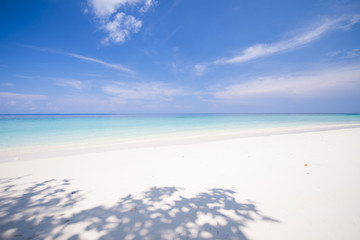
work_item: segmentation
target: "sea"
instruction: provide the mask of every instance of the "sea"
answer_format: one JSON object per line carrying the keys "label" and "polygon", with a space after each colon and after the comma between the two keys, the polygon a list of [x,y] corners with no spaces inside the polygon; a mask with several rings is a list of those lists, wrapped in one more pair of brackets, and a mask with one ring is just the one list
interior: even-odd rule
{"label": "sea", "polygon": [[218,132],[225,131],[229,133],[247,130],[255,130],[259,131],[269,129],[300,127],[307,127],[335,125],[345,126],[349,124],[360,124],[360,114],[43,114],[29,115],[19,114],[17,115],[0,115],[0,149],[74,143],[83,142],[115,140],[120,141],[127,141],[146,138],[150,139],[157,136],[176,136],[177,134],[190,135],[213,132]]}

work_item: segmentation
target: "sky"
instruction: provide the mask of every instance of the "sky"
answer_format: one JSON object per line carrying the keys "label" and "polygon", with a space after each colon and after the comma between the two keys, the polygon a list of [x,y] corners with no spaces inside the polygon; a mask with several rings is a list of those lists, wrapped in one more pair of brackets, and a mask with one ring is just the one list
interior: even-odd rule
{"label": "sky", "polygon": [[360,2],[343,0],[276,0],[270,1],[244,0],[72,0],[1,0],[0,5],[0,114],[71,113],[360,113]]}

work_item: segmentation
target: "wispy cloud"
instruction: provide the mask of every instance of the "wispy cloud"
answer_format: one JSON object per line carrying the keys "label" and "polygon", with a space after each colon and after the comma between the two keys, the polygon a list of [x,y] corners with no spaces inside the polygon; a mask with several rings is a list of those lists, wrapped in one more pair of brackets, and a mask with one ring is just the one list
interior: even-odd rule
{"label": "wispy cloud", "polygon": [[129,73],[134,73],[134,71],[124,66],[125,65],[111,63],[101,60],[95,58],[89,57],[75,53],[68,52],[57,50],[46,48],[39,47],[35,46],[25,46],[27,47],[41,51],[46,52],[57,54],[65,55],[78,59],[91,62],[97,63],[105,66],[111,68],[123,71]]}
{"label": "wispy cloud", "polygon": [[341,50],[335,51],[328,53],[328,56],[331,57],[349,58],[353,58],[360,57],[360,49],[353,49],[349,50]]}
{"label": "wispy cloud", "polygon": [[135,73],[132,70],[120,64],[109,63],[101,60],[89,57],[88,57],[81,55],[73,53],[65,53],[66,55],[79,59],[96,63],[112,68],[116,69],[121,70],[128,73]]}
{"label": "wispy cloud", "polygon": [[45,95],[33,94],[13,93],[11,92],[0,92],[0,106],[6,108],[14,109],[14,107],[18,107],[25,108],[28,110],[34,110],[38,107],[33,103],[36,101],[43,101],[48,99],[48,96]]}
{"label": "wispy cloud", "polygon": [[37,76],[33,76],[18,74],[13,75],[18,78],[31,79],[35,78]]}
{"label": "wispy cloud", "polygon": [[125,10],[127,6],[136,6],[138,7],[136,12],[142,14],[146,12],[153,6],[157,3],[153,0],[88,0],[88,3],[92,11],[97,18],[100,25],[100,29],[103,29],[107,33],[107,37],[102,40],[102,44],[117,43],[122,43],[129,39],[131,34],[138,32],[142,25],[142,21],[138,19],[134,16],[126,13],[123,11],[118,11],[121,9]]}
{"label": "wispy cloud", "polygon": [[360,64],[350,66],[325,69],[318,71],[306,72],[292,75],[282,76],[268,76],[258,77],[248,81],[224,87],[213,92],[213,97],[221,102],[234,103],[241,103],[245,100],[257,98],[275,97],[296,98],[305,98],[323,95],[338,91],[349,89],[360,88]]}
{"label": "wispy cloud", "polygon": [[44,100],[48,98],[49,97],[45,95],[31,94],[23,94],[7,92],[0,92],[0,99],[7,99],[22,100],[31,101],[40,100]]}
{"label": "wispy cloud", "polygon": [[0,83],[1,86],[10,87],[15,85],[9,82],[2,82],[4,83]]}
{"label": "wispy cloud", "polygon": [[215,60],[211,62],[200,64],[195,65],[195,69],[200,76],[205,70],[207,65],[211,65],[228,64],[241,63],[253,60],[259,58],[299,48],[304,46],[310,43],[315,41],[331,31],[340,30],[349,30],[352,26],[360,21],[360,15],[355,15],[353,16],[348,16],[339,18],[331,19],[327,19],[321,23],[309,30],[297,35],[294,37],[274,43],[270,44],[256,44],[248,47],[239,54],[232,57],[227,57]]}
{"label": "wispy cloud", "polygon": [[86,86],[82,81],[75,79],[57,79],[57,85],[63,87],[67,87],[74,88],[78,90],[81,90],[85,88]]}
{"label": "wispy cloud", "polygon": [[129,100],[163,100],[170,101],[173,97],[185,95],[185,93],[183,89],[172,87],[167,85],[163,83],[154,82],[146,83],[137,83],[133,84],[118,82],[103,86],[102,89],[104,92],[110,95],[123,102]]}
{"label": "wispy cloud", "polygon": [[0,68],[8,68],[8,66],[6,65],[0,64]]}
{"label": "wispy cloud", "polygon": [[92,77],[102,77],[104,76],[100,74],[88,73],[84,73],[80,74],[80,75]]}
{"label": "wispy cloud", "polygon": [[194,66],[195,70],[195,74],[198,76],[204,75],[203,74],[206,72],[207,68],[206,70],[206,65],[204,64],[198,64]]}

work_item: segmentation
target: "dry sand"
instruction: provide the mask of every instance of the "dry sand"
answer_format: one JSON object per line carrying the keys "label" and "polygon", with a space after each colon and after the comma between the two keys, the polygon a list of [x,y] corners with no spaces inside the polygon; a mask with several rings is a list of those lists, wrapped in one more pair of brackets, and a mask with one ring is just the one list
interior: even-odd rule
{"label": "dry sand", "polygon": [[26,161],[0,162],[0,236],[4,239],[318,239],[360,239],[360,128],[346,129],[242,138],[177,145],[164,145],[92,152],[65,156],[41,157]]}

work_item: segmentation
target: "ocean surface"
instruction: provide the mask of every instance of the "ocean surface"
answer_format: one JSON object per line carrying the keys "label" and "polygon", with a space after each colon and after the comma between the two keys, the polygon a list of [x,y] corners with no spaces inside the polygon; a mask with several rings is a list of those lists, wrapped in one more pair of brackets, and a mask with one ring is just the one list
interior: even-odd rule
{"label": "ocean surface", "polygon": [[0,148],[29,147],[33,146],[59,144],[65,144],[81,142],[109,140],[131,140],[143,138],[150,138],[156,136],[163,136],[181,134],[196,134],[206,132],[255,130],[291,127],[300,127],[345,124],[360,124],[360,114],[152,114],[121,114],[97,115],[93,114],[85,115],[57,115],[0,115]]}

